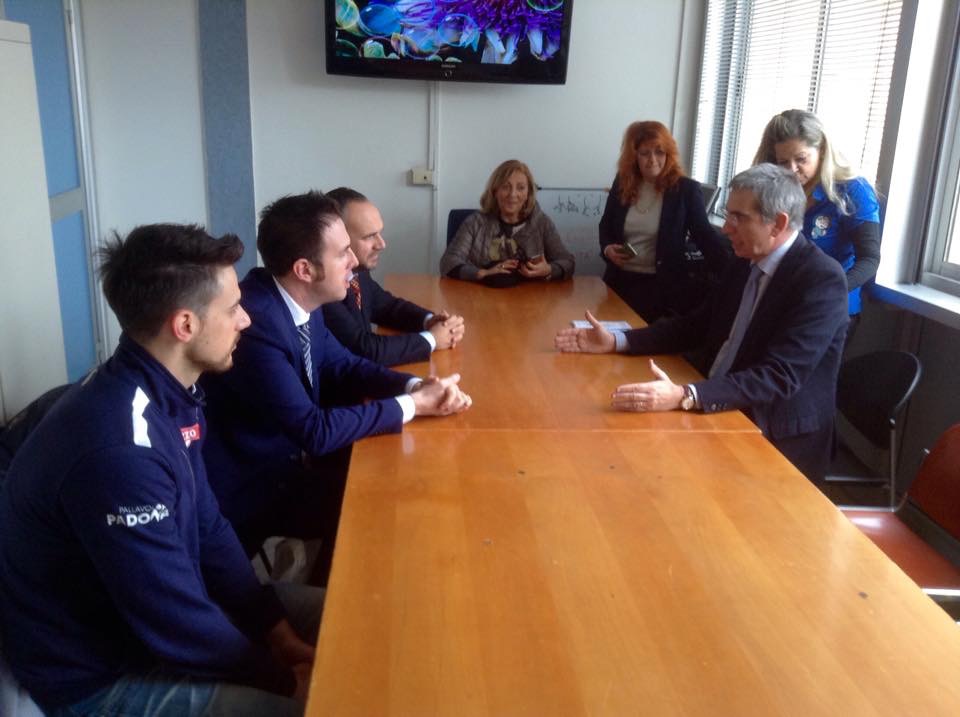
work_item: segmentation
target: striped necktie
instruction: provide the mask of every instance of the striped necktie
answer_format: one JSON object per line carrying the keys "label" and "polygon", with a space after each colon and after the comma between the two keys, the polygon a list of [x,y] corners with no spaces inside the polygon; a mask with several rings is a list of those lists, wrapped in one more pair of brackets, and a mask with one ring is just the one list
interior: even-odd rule
{"label": "striped necktie", "polygon": [[354,293],[355,302],[358,310],[362,309],[362,303],[360,287],[359,281],[356,275],[354,275],[349,282],[350,287]]}
{"label": "striped necktie", "polygon": [[743,290],[740,305],[727,340],[721,347],[709,372],[709,377],[726,375],[733,363],[753,314],[758,294],[759,280],[763,273],[757,265],[753,264]]}
{"label": "striped necktie", "polygon": [[313,370],[311,354],[311,335],[310,322],[308,321],[296,327],[299,336],[305,372],[311,387],[313,386]]}

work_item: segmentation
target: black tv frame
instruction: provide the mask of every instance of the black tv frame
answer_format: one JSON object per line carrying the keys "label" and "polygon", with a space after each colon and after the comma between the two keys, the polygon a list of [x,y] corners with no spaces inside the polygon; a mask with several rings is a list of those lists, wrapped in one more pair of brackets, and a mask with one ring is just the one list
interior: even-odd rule
{"label": "black tv frame", "polygon": [[573,0],[564,0],[564,5],[560,44],[556,60],[544,61],[525,56],[510,64],[444,62],[407,59],[379,59],[336,55],[337,26],[335,12],[336,0],[324,0],[326,63],[326,74],[380,78],[492,83],[565,85],[570,45],[570,30],[572,22]]}

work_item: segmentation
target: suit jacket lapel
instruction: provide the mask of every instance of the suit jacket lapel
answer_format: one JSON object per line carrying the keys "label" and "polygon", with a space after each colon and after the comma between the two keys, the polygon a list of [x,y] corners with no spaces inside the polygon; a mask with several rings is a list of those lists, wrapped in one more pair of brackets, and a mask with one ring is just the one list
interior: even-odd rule
{"label": "suit jacket lapel", "polygon": [[[267,289],[274,303],[274,310],[279,312],[283,319],[281,323],[285,330],[288,348],[292,348],[293,354],[296,358],[296,365],[305,388],[312,396],[315,402],[318,398],[318,373],[314,373],[313,387],[306,379],[306,368],[298,329],[294,322],[290,312],[273,279],[265,269],[262,274],[258,274],[257,278]],[[309,322],[311,326],[311,347],[312,361],[316,365],[318,354],[318,342],[319,336],[325,328],[321,322],[316,321],[316,317],[320,313],[319,309],[312,313]]]}
{"label": "suit jacket lapel", "polygon": [[[777,308],[785,298],[786,287],[789,278],[794,274],[796,264],[801,261],[804,250],[803,245],[806,241],[801,232],[781,261],[772,277],[769,278],[767,285],[756,307],[738,352],[738,358],[745,348],[750,347],[757,338],[759,332],[766,334],[782,314]],[[774,317],[769,321],[768,316]]]}

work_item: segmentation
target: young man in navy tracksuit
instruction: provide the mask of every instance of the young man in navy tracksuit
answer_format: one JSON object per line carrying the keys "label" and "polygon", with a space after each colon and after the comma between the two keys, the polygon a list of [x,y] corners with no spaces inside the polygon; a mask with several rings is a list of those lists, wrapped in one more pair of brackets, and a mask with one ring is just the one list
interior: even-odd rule
{"label": "young man in navy tracksuit", "polygon": [[208,484],[200,449],[206,433],[202,393],[194,384],[202,371],[226,371],[241,330],[248,326],[233,266],[244,248],[233,234],[215,239],[196,226],[153,225],[136,228],[125,241],[118,238],[104,250],[103,290],[124,331],[115,355],[60,399],[16,454],[0,495],[0,617],[4,651],[14,676],[50,714],[202,714],[217,710],[239,715],[300,713],[302,704],[289,696],[304,691],[314,649],[295,634],[273,589],[259,584],[232,528],[221,514]]}

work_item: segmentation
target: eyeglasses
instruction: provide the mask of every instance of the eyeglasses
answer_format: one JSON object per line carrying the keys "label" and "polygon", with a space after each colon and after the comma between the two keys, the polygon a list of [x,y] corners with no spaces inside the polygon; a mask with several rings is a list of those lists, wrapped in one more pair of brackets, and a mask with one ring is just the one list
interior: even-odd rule
{"label": "eyeglasses", "polygon": [[659,157],[665,157],[666,153],[663,149],[658,148],[656,149],[649,149],[637,150],[637,156],[644,159],[648,159],[654,156]]}
{"label": "eyeglasses", "polygon": [[725,208],[718,208],[715,213],[725,221],[723,222],[729,222],[731,225],[736,226],[746,222],[755,217],[759,217],[759,214],[753,213],[734,211],[730,211]]}

